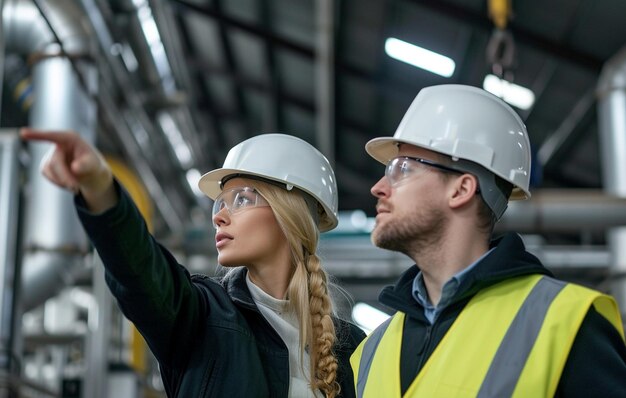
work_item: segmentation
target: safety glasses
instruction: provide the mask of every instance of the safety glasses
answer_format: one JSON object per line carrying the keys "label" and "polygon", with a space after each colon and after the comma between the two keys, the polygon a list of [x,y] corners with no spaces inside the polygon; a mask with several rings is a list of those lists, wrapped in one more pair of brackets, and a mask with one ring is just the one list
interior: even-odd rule
{"label": "safety glasses", "polygon": [[389,161],[386,168],[385,175],[392,186],[394,186],[405,180],[422,174],[430,167],[446,172],[450,172],[459,174],[463,174],[463,172],[441,164],[429,160],[416,157],[400,156]]}
{"label": "safety glasses", "polygon": [[223,191],[215,200],[213,205],[212,216],[214,216],[225,208],[231,215],[242,211],[246,209],[257,207],[265,207],[270,205],[254,188],[248,187],[238,187],[233,189]]}

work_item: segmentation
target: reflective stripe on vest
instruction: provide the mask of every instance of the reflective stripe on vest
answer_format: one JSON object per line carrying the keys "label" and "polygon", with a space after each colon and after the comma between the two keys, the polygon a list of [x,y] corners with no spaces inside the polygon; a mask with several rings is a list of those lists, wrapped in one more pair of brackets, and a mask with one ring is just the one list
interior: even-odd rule
{"label": "reflective stripe on vest", "polygon": [[387,328],[393,318],[390,317],[377,327],[367,339],[363,347],[361,359],[356,382],[357,397],[362,397],[365,386],[375,351]]}
{"label": "reflective stripe on vest", "polygon": [[[592,305],[623,334],[619,313],[613,299],[592,290],[534,274],[506,281],[479,292],[459,315],[406,392],[405,397],[423,396],[430,397],[534,397],[553,396],[570,349],[582,321]],[[357,349],[350,360],[356,373],[357,397],[400,397],[400,353],[404,313],[398,313],[386,325],[374,331]]]}

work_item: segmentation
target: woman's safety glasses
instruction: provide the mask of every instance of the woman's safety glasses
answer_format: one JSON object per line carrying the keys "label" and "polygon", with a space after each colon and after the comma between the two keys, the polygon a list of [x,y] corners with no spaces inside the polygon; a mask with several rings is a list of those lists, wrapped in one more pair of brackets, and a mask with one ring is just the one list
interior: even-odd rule
{"label": "woman's safety glasses", "polygon": [[219,213],[225,207],[229,214],[234,214],[243,210],[252,208],[269,206],[269,204],[254,188],[248,187],[238,187],[236,188],[224,191],[215,199],[213,207],[212,214],[214,216]]}
{"label": "woman's safety glasses", "polygon": [[389,161],[386,168],[385,175],[389,181],[390,185],[394,186],[407,179],[413,177],[420,175],[429,167],[438,169],[443,171],[463,174],[463,172],[429,160],[415,157],[399,156]]}

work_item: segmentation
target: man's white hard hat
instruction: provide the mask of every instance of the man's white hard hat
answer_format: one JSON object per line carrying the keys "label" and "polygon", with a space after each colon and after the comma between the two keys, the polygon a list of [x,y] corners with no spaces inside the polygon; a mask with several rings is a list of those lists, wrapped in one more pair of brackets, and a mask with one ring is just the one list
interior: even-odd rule
{"label": "man's white hard hat", "polygon": [[[462,85],[440,85],[425,88],[420,91],[405,114],[393,137],[381,137],[370,140],[366,145],[366,151],[375,159],[384,164],[398,155],[398,144],[405,143],[440,153],[452,157],[452,166],[462,171],[475,172],[476,167],[464,167],[462,160],[476,164],[513,185],[510,200],[526,199],[530,197],[529,187],[531,163],[531,152],[529,140],[525,125],[517,113],[501,99],[479,88]],[[503,198],[494,193],[494,197],[489,197],[490,183],[481,179],[478,174],[482,194],[485,200],[499,218],[506,208],[507,198]]]}

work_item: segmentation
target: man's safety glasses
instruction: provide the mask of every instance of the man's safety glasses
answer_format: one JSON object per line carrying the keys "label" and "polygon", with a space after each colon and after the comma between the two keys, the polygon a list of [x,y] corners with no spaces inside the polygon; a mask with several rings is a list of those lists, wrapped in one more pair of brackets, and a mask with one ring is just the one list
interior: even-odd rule
{"label": "man's safety glasses", "polygon": [[394,186],[398,184],[402,181],[408,178],[422,174],[428,167],[435,168],[446,172],[450,172],[459,174],[463,174],[463,172],[441,164],[429,160],[416,157],[400,156],[389,161],[386,168],[385,175],[389,181],[390,185]]}
{"label": "man's safety glasses", "polygon": [[226,207],[226,209],[230,215],[234,214],[246,209],[257,207],[265,207],[270,205],[254,188],[248,187],[238,187],[233,189],[223,191],[215,200],[213,206],[212,215],[214,216]]}

